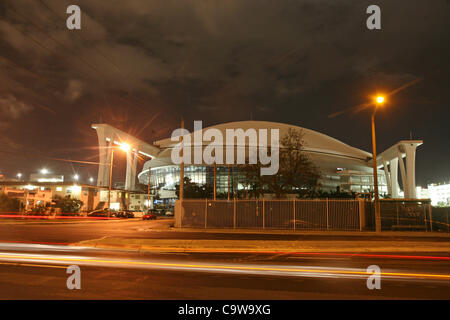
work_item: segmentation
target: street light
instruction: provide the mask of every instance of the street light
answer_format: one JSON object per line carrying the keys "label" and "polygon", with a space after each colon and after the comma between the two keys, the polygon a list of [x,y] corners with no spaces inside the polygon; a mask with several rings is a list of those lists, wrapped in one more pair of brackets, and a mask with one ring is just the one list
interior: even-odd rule
{"label": "street light", "polygon": [[20,180],[22,176],[22,174],[20,173],[18,173],[17,176],[18,179]]}
{"label": "street light", "polygon": [[375,216],[375,220],[376,232],[381,232],[381,225],[380,206],[378,188],[377,164],[376,142],[375,125],[375,114],[378,107],[381,106],[385,99],[383,96],[377,96],[376,101],[375,107],[371,117],[372,132],[373,162],[373,168],[374,190],[374,198]]}
{"label": "street light", "polygon": [[50,173],[49,172],[48,169],[44,168],[40,170],[40,173],[45,175],[46,174]]}
{"label": "street light", "polygon": [[93,183],[94,181],[94,180],[91,176],[89,179],[90,183]]}
{"label": "street light", "polygon": [[76,173],[73,177],[75,181],[78,181],[79,179],[79,175],[77,174]]}
{"label": "street light", "polygon": [[127,152],[130,151],[131,148],[129,144],[125,143],[120,143],[119,146],[121,150],[122,148],[122,150]]}

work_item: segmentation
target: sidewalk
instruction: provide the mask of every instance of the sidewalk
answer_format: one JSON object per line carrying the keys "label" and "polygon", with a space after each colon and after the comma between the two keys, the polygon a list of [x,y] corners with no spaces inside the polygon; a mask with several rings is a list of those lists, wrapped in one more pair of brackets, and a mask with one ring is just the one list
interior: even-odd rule
{"label": "sidewalk", "polygon": [[107,249],[119,249],[146,252],[244,252],[259,252],[284,253],[304,252],[351,253],[360,253],[381,252],[385,253],[402,252],[412,253],[417,252],[428,252],[450,254],[450,241],[438,242],[404,241],[398,242],[390,240],[366,241],[357,241],[353,240],[345,241],[317,241],[313,240],[303,241],[283,241],[261,240],[206,240],[166,239],[143,239],[121,238],[106,238],[83,241],[71,244],[75,246],[91,247]]}
{"label": "sidewalk", "polygon": [[307,235],[338,236],[353,236],[357,237],[360,236],[387,237],[428,237],[432,238],[437,237],[447,238],[450,242],[450,233],[441,232],[409,231],[384,231],[379,233],[372,231],[337,231],[329,230],[331,231],[300,230],[296,230],[288,229],[290,230],[268,229],[227,229],[181,228],[168,227],[160,230],[165,230],[169,229],[174,232],[195,232],[208,233],[253,234],[282,235]]}

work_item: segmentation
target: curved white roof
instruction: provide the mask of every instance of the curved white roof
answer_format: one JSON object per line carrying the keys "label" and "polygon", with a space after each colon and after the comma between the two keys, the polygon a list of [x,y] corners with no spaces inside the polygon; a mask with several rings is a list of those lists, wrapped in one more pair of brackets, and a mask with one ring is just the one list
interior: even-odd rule
{"label": "curved white roof", "polygon": [[[329,136],[310,129],[288,124],[264,121],[239,121],[235,122],[224,123],[204,128],[202,130],[210,129],[212,128],[220,130],[225,138],[225,129],[241,129],[245,130],[250,129],[279,129],[279,133],[280,139],[287,133],[289,129],[301,130],[303,134],[304,146],[305,150],[314,153],[320,153],[339,156],[349,157],[362,160],[367,160],[367,158],[371,158],[371,154],[365,151],[350,146],[336,139]],[[178,142],[174,142],[169,138],[163,140],[157,141],[154,144],[163,149],[157,157],[165,157],[166,153],[164,149],[170,148],[179,143]],[[192,142],[194,141],[193,137],[193,133],[190,133]]]}

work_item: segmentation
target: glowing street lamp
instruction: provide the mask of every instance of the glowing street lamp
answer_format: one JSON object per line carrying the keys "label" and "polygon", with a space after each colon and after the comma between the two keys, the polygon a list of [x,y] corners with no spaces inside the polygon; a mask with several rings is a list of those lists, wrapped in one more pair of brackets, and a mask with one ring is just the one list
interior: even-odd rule
{"label": "glowing street lamp", "polygon": [[93,183],[94,181],[94,180],[91,176],[89,179],[90,183]]}
{"label": "glowing street lamp", "polygon": [[18,173],[17,176],[18,179],[20,180],[22,176],[22,174],[20,173]]}
{"label": "glowing street lamp", "polygon": [[78,181],[79,179],[79,175],[77,174],[76,173],[73,177],[75,181]]}
{"label": "glowing street lamp", "polygon": [[375,122],[375,114],[378,107],[381,106],[385,99],[384,96],[377,96],[376,101],[375,107],[371,117],[372,131],[372,144],[373,150],[372,154],[373,162],[373,168],[374,190],[374,200],[375,218],[375,222],[376,232],[381,232],[381,222],[380,207],[378,187],[377,163],[376,143]]}
{"label": "glowing street lamp", "polygon": [[40,170],[40,173],[44,175],[49,173],[49,170],[45,168],[44,168]]}
{"label": "glowing street lamp", "polygon": [[131,148],[129,144],[125,143],[121,143],[122,144],[119,144],[121,150],[122,148],[122,150],[127,152],[130,151]]}
{"label": "glowing street lamp", "polygon": [[378,96],[376,99],[376,100],[378,104],[382,104],[384,101],[384,97],[382,96]]}

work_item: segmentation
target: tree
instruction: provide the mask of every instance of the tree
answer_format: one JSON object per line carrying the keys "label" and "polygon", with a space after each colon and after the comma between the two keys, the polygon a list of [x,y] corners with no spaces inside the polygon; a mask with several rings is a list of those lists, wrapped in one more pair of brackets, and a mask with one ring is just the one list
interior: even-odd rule
{"label": "tree", "polygon": [[295,193],[303,196],[315,193],[319,185],[318,181],[320,177],[320,173],[318,169],[311,161],[304,151],[303,134],[301,130],[297,130],[290,128],[280,141],[279,158],[279,170],[277,174],[261,176],[260,173],[261,164],[249,165],[244,165],[242,169],[244,174],[242,183],[246,185],[249,189],[249,196],[257,197],[265,192],[270,193],[274,193],[276,198],[281,198],[290,193]]}
{"label": "tree", "polygon": [[18,199],[9,197],[9,196],[2,192],[0,194],[0,212],[18,212],[20,208],[20,202]]}
{"label": "tree", "polygon": [[[207,198],[212,198],[213,196],[213,187],[206,184],[199,185],[191,181],[192,180],[188,177],[184,177],[183,194],[184,198],[190,199]],[[179,184],[177,184],[176,187],[176,194],[179,199]]]}
{"label": "tree", "polygon": [[80,200],[76,199],[72,199],[69,197],[65,197],[67,198],[57,198],[54,200],[56,208],[60,208],[62,213],[78,213],[83,204],[84,203]]}

